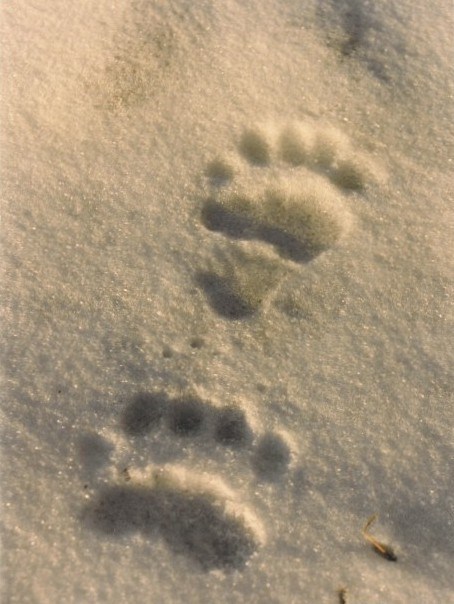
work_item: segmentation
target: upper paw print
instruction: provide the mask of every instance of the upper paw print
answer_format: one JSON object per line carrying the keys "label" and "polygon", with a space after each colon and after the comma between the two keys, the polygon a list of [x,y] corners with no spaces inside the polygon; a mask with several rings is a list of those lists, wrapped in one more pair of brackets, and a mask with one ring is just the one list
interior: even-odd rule
{"label": "upper paw print", "polygon": [[211,306],[223,317],[240,318],[253,315],[283,274],[284,262],[305,263],[339,244],[350,230],[353,220],[347,197],[348,193],[361,191],[371,182],[381,179],[381,172],[367,156],[354,149],[348,138],[336,129],[300,123],[295,123],[278,128],[273,125],[245,129],[237,142],[237,147],[230,157],[217,157],[207,167],[207,193],[203,200],[200,217],[205,228],[235,244],[216,266],[200,272],[196,279],[205,291]]}
{"label": "upper paw print", "polygon": [[278,128],[272,127],[260,127],[245,129],[238,142],[237,155],[229,159],[217,158],[208,165],[207,174],[211,188],[202,208],[202,222],[205,227],[234,239],[257,240],[270,244],[280,256],[298,262],[310,260],[339,241],[348,230],[352,220],[343,195],[349,191],[361,191],[368,183],[380,178],[380,172],[365,155],[355,150],[346,136],[334,128],[317,128],[312,125],[297,123]]}

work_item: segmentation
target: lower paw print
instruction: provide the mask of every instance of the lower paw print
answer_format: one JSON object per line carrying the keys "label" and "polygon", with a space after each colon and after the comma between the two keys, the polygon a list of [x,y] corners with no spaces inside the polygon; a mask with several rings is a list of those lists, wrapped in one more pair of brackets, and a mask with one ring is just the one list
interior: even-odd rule
{"label": "lower paw print", "polygon": [[254,314],[262,305],[268,294],[280,281],[285,263],[307,263],[338,244],[348,232],[353,221],[348,206],[347,193],[360,192],[369,184],[382,178],[380,170],[363,154],[354,149],[346,136],[334,128],[322,128],[311,124],[295,123],[280,128],[270,127],[246,129],[238,142],[237,151],[230,159],[218,158],[209,164],[206,172],[208,193],[203,200],[200,216],[201,224],[216,235],[235,243],[235,251],[223,252],[221,260],[213,258],[209,267],[197,273],[196,282],[203,289],[210,305],[219,315],[227,318],[240,319]]}
{"label": "lower paw print", "polygon": [[[244,502],[244,496],[230,488],[217,472],[198,472],[189,468],[186,458],[197,453],[209,456],[215,452],[217,461],[231,451],[236,462],[247,465],[243,470],[252,472],[251,479],[273,483],[286,474],[293,462],[294,451],[285,435],[272,432],[261,434],[254,428],[242,410],[235,406],[218,407],[195,396],[171,397],[164,393],[146,393],[137,395],[123,412],[117,437],[121,443],[117,453],[110,447],[102,447],[109,452],[109,481],[91,496],[83,514],[84,521],[89,528],[111,538],[126,537],[137,532],[150,539],[162,539],[172,552],[185,555],[204,570],[241,570],[266,542],[265,530],[258,514]],[[165,459],[156,460],[159,452]],[[84,438],[83,445],[87,446],[88,440]]]}
{"label": "lower paw print", "polygon": [[256,521],[247,511],[236,504],[230,491],[218,484],[216,488],[197,483],[207,483],[207,477],[199,478],[194,476],[191,484],[182,468],[163,469],[149,468],[148,476],[141,473],[137,476],[128,474],[128,483],[124,485],[117,484],[104,488],[87,511],[89,524],[96,530],[111,536],[139,532],[151,538],[161,537],[174,552],[189,556],[206,570],[217,568],[241,568],[259,547],[262,537]]}

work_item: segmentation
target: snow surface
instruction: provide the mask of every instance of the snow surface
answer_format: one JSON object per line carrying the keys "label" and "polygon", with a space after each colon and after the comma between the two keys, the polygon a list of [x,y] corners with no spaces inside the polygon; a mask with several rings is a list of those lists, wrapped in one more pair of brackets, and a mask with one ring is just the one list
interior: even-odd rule
{"label": "snow surface", "polygon": [[[344,587],[348,604],[453,603],[452,348],[452,223],[453,101],[452,3],[399,0],[197,0],[37,0],[2,3],[4,74],[2,166],[3,198],[2,255],[3,337],[2,590],[4,603],[337,603]],[[360,533],[373,513],[380,516],[369,532],[396,551],[397,563],[381,558]]]}

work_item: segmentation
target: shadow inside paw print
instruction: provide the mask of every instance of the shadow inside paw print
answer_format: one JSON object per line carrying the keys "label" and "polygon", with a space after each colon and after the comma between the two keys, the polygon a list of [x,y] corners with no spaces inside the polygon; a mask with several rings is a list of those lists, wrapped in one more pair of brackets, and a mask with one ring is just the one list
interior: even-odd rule
{"label": "shadow inside paw print", "polygon": [[215,440],[219,443],[226,446],[242,447],[252,440],[252,432],[247,422],[244,412],[237,408],[233,407],[227,407],[219,411],[215,427]]}
{"label": "shadow inside paw print", "polygon": [[[183,467],[169,464],[160,467],[147,464],[151,471],[124,469],[118,474],[124,482],[117,482],[103,487],[85,509],[82,517],[88,527],[100,533],[117,538],[137,532],[149,537],[160,536],[174,552],[182,553],[191,558],[205,570],[218,568],[226,570],[242,568],[263,542],[263,533],[259,519],[238,503],[236,495],[225,485],[220,477],[203,472],[201,476]],[[125,409],[120,419],[120,425],[126,435],[133,437],[133,444],[146,437],[161,438],[165,434],[159,428],[167,428],[166,442],[173,439],[185,439],[188,444],[207,443],[238,452],[237,460],[241,460],[240,451],[249,456],[250,467],[260,480],[275,481],[285,474],[291,460],[290,445],[278,434],[269,432],[261,436],[252,427],[244,411],[237,406],[227,405],[220,408],[193,395],[172,398],[165,392],[141,392],[135,396]]]}
{"label": "shadow inside paw print", "polygon": [[169,411],[169,427],[174,433],[180,436],[189,436],[197,434],[202,430],[205,420],[205,415],[202,402],[195,398],[187,398],[174,401]]}
{"label": "shadow inside paw print", "polygon": [[[230,161],[219,157],[208,164],[206,171],[207,187],[201,200],[199,219],[204,228],[224,238],[224,250],[236,250],[238,257],[230,251],[220,260],[218,251],[209,268],[196,272],[195,281],[203,291],[210,306],[219,317],[233,320],[249,318],[259,311],[277,290],[289,263],[303,264],[313,261],[321,254],[336,247],[345,237],[353,223],[347,198],[364,190],[370,182],[380,182],[386,175],[366,154],[358,150],[344,133],[328,125],[295,122],[277,128],[272,124],[245,129],[237,141],[236,150]],[[249,258],[255,258],[257,266],[253,266]],[[212,237],[220,243],[220,238]]]}
{"label": "shadow inside paw print", "polygon": [[147,433],[159,425],[163,417],[168,400],[167,396],[163,393],[156,394],[152,393],[139,393],[134,399],[126,408],[121,419],[121,424],[124,431],[129,435],[137,436],[142,435]]}
{"label": "shadow inside paw print", "polygon": [[[221,233],[232,239],[250,240],[256,239],[268,244],[276,250],[280,256],[298,262],[309,261],[338,242],[348,225],[348,213],[339,190],[358,189],[364,187],[367,170],[363,160],[350,151],[348,139],[335,129],[318,129],[300,124],[294,124],[283,129],[277,141],[265,130],[254,128],[244,130],[238,145],[238,152],[249,165],[250,179],[241,183],[241,174],[236,175],[229,163],[218,158],[209,164],[207,174],[212,189],[211,194],[203,201],[200,219],[207,230]],[[229,186],[234,179],[238,181],[233,188]],[[330,187],[329,180],[338,187]],[[271,163],[276,163],[275,167],[271,170]]]}
{"label": "shadow inside paw print", "polygon": [[279,435],[268,433],[261,437],[257,445],[256,453],[253,458],[253,465],[257,475],[263,479],[272,481],[278,478],[285,471],[291,460],[291,454],[288,446]]}
{"label": "shadow inside paw print", "polygon": [[[308,262],[316,257],[324,248],[323,243],[312,240],[309,234],[309,222],[313,221],[313,217],[308,217],[308,236],[298,238],[283,226],[267,224],[258,218],[237,212],[214,200],[210,199],[206,201],[203,207],[201,217],[202,224],[209,230],[222,233],[234,239],[247,240],[258,240],[273,246],[278,252],[281,257],[297,262]],[[246,209],[249,202],[245,199],[237,199],[232,205],[241,205]]]}
{"label": "shadow inside paw print", "polygon": [[246,160],[253,165],[260,166],[266,166],[270,163],[271,157],[271,146],[261,132],[253,128],[245,130],[242,134],[239,144],[239,151]]}
{"label": "shadow inside paw print", "polygon": [[182,437],[195,437],[206,431],[211,430],[214,441],[222,445],[233,448],[240,448],[252,443],[253,433],[249,425],[244,412],[240,408],[233,406],[218,408],[194,396],[184,396],[177,398],[172,398],[162,391],[154,393],[138,393],[124,410],[120,422],[122,428],[127,435],[140,437],[150,433],[164,423],[175,436]]}
{"label": "shadow inside paw print", "polygon": [[191,437],[197,439],[202,435],[205,443],[211,438],[216,444],[236,450],[248,449],[250,453],[250,464],[259,480],[276,481],[284,474],[291,462],[291,448],[285,439],[278,433],[270,432],[260,435],[253,430],[243,410],[236,406],[229,405],[219,408],[194,396],[185,396],[173,399],[163,392],[156,393],[142,393],[136,396],[123,413],[121,424],[127,434],[142,437],[151,432],[163,423],[176,437],[188,439]]}
{"label": "shadow inside paw print", "polygon": [[201,565],[204,570],[219,568],[226,569],[241,569],[259,546],[253,534],[249,532],[240,517],[228,514],[203,494],[196,494],[165,487],[148,488],[143,486],[114,486],[103,489],[98,498],[86,509],[86,520],[91,528],[106,535],[119,536],[135,532],[140,532],[151,537],[158,533],[174,552],[185,554]]}
{"label": "shadow inside paw print", "polygon": [[247,299],[234,289],[232,281],[214,272],[204,271],[199,271],[196,275],[195,280],[198,285],[203,289],[210,305],[220,317],[238,320],[247,318],[253,316],[257,310],[254,304],[249,303]]}

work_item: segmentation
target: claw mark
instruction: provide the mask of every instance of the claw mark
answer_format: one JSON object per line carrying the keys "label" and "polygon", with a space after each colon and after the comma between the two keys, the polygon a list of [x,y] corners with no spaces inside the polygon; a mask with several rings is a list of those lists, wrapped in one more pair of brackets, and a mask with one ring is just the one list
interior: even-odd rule
{"label": "claw mark", "polygon": [[370,526],[374,523],[377,518],[377,514],[373,514],[367,521],[362,531],[363,536],[372,546],[375,551],[380,555],[386,559],[390,561],[396,562],[397,558],[391,546],[384,544],[380,542],[373,536],[369,532]]}

